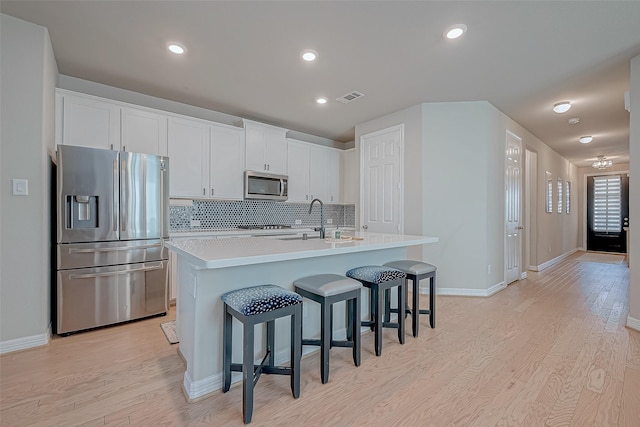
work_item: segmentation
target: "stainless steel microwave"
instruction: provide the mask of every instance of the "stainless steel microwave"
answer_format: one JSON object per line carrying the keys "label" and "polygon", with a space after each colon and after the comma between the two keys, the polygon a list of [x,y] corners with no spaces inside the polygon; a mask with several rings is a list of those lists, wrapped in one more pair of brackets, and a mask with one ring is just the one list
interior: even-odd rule
{"label": "stainless steel microwave", "polygon": [[278,201],[286,201],[288,197],[287,198],[288,177],[285,175],[279,175],[253,171],[245,171],[245,180],[244,187],[245,191],[244,198],[247,199],[273,200]]}

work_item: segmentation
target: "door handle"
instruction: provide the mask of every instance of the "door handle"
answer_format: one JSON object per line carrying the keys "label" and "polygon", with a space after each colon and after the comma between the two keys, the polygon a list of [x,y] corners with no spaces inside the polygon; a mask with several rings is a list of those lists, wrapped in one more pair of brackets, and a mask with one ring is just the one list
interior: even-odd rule
{"label": "door handle", "polygon": [[364,225],[361,227],[365,230],[369,229],[368,228],[368,225]]}
{"label": "door handle", "polygon": [[522,230],[525,228],[522,226],[517,226],[516,229]]}
{"label": "door handle", "polygon": [[156,244],[151,244],[134,246],[120,247],[96,248],[85,248],[81,249],[75,248],[70,248],[69,251],[70,254],[75,253],[95,253],[104,252],[123,251],[127,251],[139,249],[147,249],[163,247],[161,243]]}
{"label": "door handle", "polygon": [[70,274],[68,279],[81,279],[90,278],[107,277],[127,274],[137,272],[144,272],[158,270],[163,268],[162,264],[154,266],[132,269],[120,271],[110,272],[97,273],[77,274]]}

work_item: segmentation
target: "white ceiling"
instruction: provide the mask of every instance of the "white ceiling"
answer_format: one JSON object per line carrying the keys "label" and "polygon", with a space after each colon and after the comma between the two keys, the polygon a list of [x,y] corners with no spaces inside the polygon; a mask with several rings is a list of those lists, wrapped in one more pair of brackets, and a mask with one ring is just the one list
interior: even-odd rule
{"label": "white ceiling", "polygon": [[[354,125],[423,102],[487,100],[578,166],[587,165],[600,154],[619,162],[628,162],[629,116],[624,108],[623,93],[629,89],[629,60],[640,53],[640,1],[557,1],[437,2],[425,1],[280,1],[1,1],[0,11],[49,28],[59,73],[268,123],[344,142],[354,139]],[[469,29],[463,38],[449,42],[441,36],[448,25],[465,22]],[[366,96],[344,106],[334,100],[355,89]],[[168,41],[178,41],[188,48],[181,58],[166,52]],[[299,54],[308,47],[320,53],[315,64],[302,63]],[[551,106],[561,100],[572,100],[573,108],[565,114],[552,113]],[[582,135],[594,135],[595,141],[585,146],[576,141]],[[323,106],[315,105],[316,96],[326,96],[331,101]],[[581,117],[579,125],[568,125],[567,118]]]}

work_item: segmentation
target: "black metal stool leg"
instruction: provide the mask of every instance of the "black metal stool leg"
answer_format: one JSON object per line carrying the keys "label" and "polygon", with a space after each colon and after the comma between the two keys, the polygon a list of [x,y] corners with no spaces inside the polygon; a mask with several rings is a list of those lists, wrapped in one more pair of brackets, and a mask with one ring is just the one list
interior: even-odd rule
{"label": "black metal stool leg", "polygon": [[247,424],[251,422],[253,409],[254,379],[254,324],[243,324],[243,366],[242,370],[243,380],[243,413],[244,423]]}
{"label": "black metal stool leg", "polygon": [[436,298],[435,294],[436,290],[435,281],[436,279],[434,274],[430,279],[430,293],[429,297],[430,305],[430,324],[431,328],[435,328],[435,324]]}
{"label": "black metal stool leg", "polygon": [[224,374],[223,383],[223,392],[229,391],[231,383],[231,368],[232,346],[232,315],[225,309],[223,324],[223,376]]}
{"label": "black metal stool leg", "polygon": [[354,331],[352,335],[353,339],[353,357],[355,366],[360,366],[361,362],[361,340],[360,325],[361,311],[360,302],[358,298],[351,300],[353,308],[352,309],[352,331]]}
{"label": "black metal stool leg", "polygon": [[323,384],[328,383],[329,371],[329,354],[331,346],[331,332],[332,305],[322,301],[321,306],[321,378]]}
{"label": "black metal stool leg", "polygon": [[385,307],[384,314],[384,322],[390,322],[390,316],[391,310],[390,306],[391,300],[391,290],[388,288],[384,290]]}
{"label": "black metal stool leg", "polygon": [[382,349],[382,339],[383,317],[383,296],[379,294],[379,286],[375,285],[372,289],[375,293],[376,297],[376,311],[374,319],[375,324],[374,328],[375,336],[375,352],[376,356],[380,356]]}
{"label": "black metal stool leg", "polygon": [[404,345],[405,339],[405,325],[406,295],[405,291],[406,289],[406,284],[404,279],[403,279],[400,286],[398,286],[398,332],[399,342]]}
{"label": "black metal stool leg", "polygon": [[294,398],[298,398],[300,394],[300,372],[302,348],[302,304],[299,304],[295,309],[294,313],[291,317],[291,379],[291,389]]}
{"label": "black metal stool leg", "polygon": [[267,341],[268,363],[269,366],[275,366],[275,320],[266,322],[267,326]]}
{"label": "black metal stool leg", "polygon": [[416,276],[412,276],[413,293],[412,296],[412,329],[413,337],[418,337],[419,331],[419,315],[420,311],[419,304],[419,282]]}

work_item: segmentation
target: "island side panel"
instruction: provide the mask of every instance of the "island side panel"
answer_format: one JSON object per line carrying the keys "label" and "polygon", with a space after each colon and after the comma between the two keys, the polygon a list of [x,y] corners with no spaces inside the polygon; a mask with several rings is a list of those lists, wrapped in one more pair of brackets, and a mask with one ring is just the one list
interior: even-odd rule
{"label": "island side panel", "polygon": [[[214,269],[198,269],[183,260],[179,265],[177,317],[181,351],[187,363],[184,384],[184,391],[190,401],[222,389],[222,334],[223,304],[219,297],[230,290],[265,284],[275,284],[293,291],[293,281],[304,276],[331,273],[344,275],[351,268],[367,265],[380,265],[388,261],[406,258],[406,247],[402,247],[310,258]],[[290,330],[290,320],[286,318],[276,321],[276,362],[286,364],[289,360]],[[319,329],[319,310],[306,300],[307,307],[303,316],[303,328],[306,334],[317,336]],[[233,350],[234,361],[241,361],[242,325],[234,319]],[[261,359],[264,326],[257,326],[256,335],[256,363]],[[336,329],[344,327],[344,304],[336,309]],[[364,290],[362,301],[362,315],[368,317],[368,291]],[[241,374],[236,374],[233,381],[238,381]]]}

